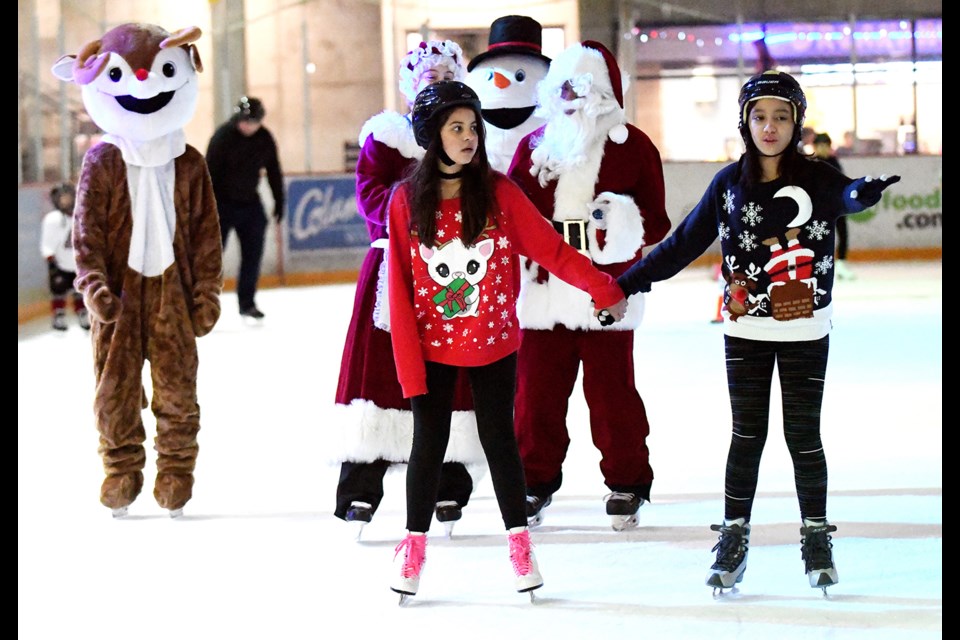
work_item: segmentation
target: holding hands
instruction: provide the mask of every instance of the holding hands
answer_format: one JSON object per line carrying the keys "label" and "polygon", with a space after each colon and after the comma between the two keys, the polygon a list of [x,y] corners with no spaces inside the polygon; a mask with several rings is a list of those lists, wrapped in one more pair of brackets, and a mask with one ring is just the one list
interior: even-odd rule
{"label": "holding hands", "polygon": [[623,319],[626,313],[628,305],[626,298],[620,300],[616,305],[602,309],[595,310],[594,314],[599,320],[601,326],[608,326]]}

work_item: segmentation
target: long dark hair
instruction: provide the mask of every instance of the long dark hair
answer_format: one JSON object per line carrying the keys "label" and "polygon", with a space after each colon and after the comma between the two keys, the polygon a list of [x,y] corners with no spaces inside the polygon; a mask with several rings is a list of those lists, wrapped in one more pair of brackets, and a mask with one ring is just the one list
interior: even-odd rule
{"label": "long dark hair", "polygon": [[[404,182],[407,186],[410,200],[411,218],[411,230],[419,233],[419,242],[427,246],[436,246],[436,213],[439,209],[441,180],[439,165],[442,146],[440,132],[458,105],[454,105],[442,113],[436,115],[440,122],[422,160],[416,164]],[[494,174],[489,165],[485,147],[485,133],[481,114],[473,109],[476,117],[478,141],[477,150],[471,162],[464,167],[461,180],[460,203],[463,216],[463,229],[462,240],[465,245],[472,245],[477,241],[486,226],[488,215],[496,204],[494,189]]]}
{"label": "long dark hair", "polygon": [[[741,132],[745,145],[745,151],[739,162],[739,183],[744,186],[756,185],[762,181],[763,174],[760,162],[762,155],[755,145],[747,123],[749,119],[745,117]],[[779,158],[778,169],[779,177],[785,178],[789,182],[793,182],[805,168],[807,159],[799,150],[798,144],[800,140],[801,128],[799,124],[794,124],[794,130],[790,141],[786,148]],[[757,102],[752,101],[747,104],[746,111],[748,117]]]}

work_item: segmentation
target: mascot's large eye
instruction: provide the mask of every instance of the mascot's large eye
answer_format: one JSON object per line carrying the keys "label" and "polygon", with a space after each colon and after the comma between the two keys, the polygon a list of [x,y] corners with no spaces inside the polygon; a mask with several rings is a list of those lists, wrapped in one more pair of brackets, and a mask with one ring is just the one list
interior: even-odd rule
{"label": "mascot's large eye", "polygon": [[467,273],[471,275],[475,274],[479,271],[480,267],[480,263],[475,260],[470,260],[467,265]]}
{"label": "mascot's large eye", "polygon": [[162,67],[162,72],[165,77],[170,78],[174,77],[176,73],[176,65],[171,62],[165,62]]}
{"label": "mascot's large eye", "polygon": [[515,78],[518,82],[522,82],[525,80],[526,76],[526,72],[522,69],[518,69],[515,73]]}
{"label": "mascot's large eye", "polygon": [[494,75],[494,71],[491,69],[489,69],[487,75],[487,79],[488,81],[492,81]]}
{"label": "mascot's large eye", "polygon": [[118,67],[114,67],[109,70],[108,75],[111,81],[115,82],[119,82],[122,78],[123,74],[122,70]]}
{"label": "mascot's large eye", "polygon": [[450,275],[450,268],[446,263],[442,263],[437,266],[436,271],[440,277],[445,278]]}

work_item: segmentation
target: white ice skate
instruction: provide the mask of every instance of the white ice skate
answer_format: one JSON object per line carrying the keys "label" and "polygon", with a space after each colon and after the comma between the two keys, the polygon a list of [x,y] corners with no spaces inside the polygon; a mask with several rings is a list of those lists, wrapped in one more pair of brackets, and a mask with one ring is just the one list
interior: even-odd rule
{"label": "white ice skate", "polygon": [[536,558],[533,552],[528,529],[524,527],[518,527],[509,530],[508,538],[510,559],[515,575],[515,585],[518,592],[529,594],[531,602],[535,602],[534,590],[538,589],[543,586],[543,581]]}
{"label": "white ice skate", "polygon": [[426,534],[410,532],[395,548],[394,562],[398,570],[398,574],[391,585],[391,590],[400,594],[399,605],[403,605],[409,597],[416,595],[419,587],[420,575],[425,562],[425,549],[427,542]]}

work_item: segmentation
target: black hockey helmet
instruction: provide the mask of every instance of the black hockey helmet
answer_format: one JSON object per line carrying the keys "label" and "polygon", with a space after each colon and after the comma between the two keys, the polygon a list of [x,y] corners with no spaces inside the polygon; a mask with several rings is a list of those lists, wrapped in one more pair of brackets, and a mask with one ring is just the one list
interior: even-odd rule
{"label": "black hockey helmet", "polygon": [[50,191],[50,198],[54,206],[59,206],[59,199],[61,195],[67,194],[75,198],[76,187],[71,182],[63,182],[54,185]]}
{"label": "black hockey helmet", "polygon": [[261,100],[254,97],[242,96],[234,108],[235,115],[238,119],[260,121],[265,117],[265,109]]}
{"label": "black hockey helmet", "polygon": [[437,82],[427,86],[417,94],[413,105],[411,118],[415,139],[419,146],[426,150],[436,135],[440,125],[439,115],[456,106],[466,106],[471,108],[476,112],[478,125],[482,127],[482,117],[480,109],[480,99],[473,89],[461,82],[453,80]]}
{"label": "black hockey helmet", "polygon": [[795,78],[787,73],[769,70],[753,76],[742,86],[739,95],[739,128],[742,135],[748,136],[747,113],[749,103],[765,98],[773,98],[788,102],[793,105],[794,119],[798,133],[804,121],[807,104],[804,92]]}

